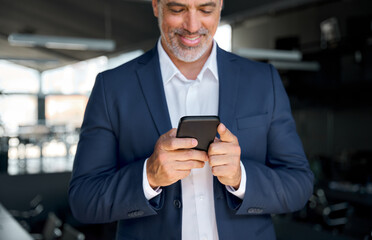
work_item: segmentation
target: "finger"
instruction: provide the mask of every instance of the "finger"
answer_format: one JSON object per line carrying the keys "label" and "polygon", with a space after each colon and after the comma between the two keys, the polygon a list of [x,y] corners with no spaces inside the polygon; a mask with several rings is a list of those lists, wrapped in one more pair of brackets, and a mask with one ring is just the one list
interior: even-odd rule
{"label": "finger", "polygon": [[219,155],[228,153],[231,147],[231,143],[223,142],[215,142],[211,144],[210,145],[208,151],[208,155],[210,156],[215,155]]}
{"label": "finger", "polygon": [[175,163],[175,170],[179,171],[183,170],[181,171],[189,170],[197,168],[203,168],[205,164],[205,162],[198,161],[194,160],[190,160],[186,161],[179,161]]}
{"label": "finger", "polygon": [[236,168],[236,167],[230,164],[226,164],[224,165],[220,165],[212,167],[211,168],[212,174],[217,177],[226,177],[231,178],[236,175],[240,170],[240,168]]}
{"label": "finger", "polygon": [[215,166],[211,168],[212,174],[217,177],[223,177],[227,176],[229,171],[230,171],[230,166],[226,165],[218,165],[220,166]]}
{"label": "finger", "polygon": [[198,143],[196,139],[192,138],[181,138],[171,137],[166,139],[162,142],[161,147],[163,150],[170,151],[181,149],[188,149],[196,147]]}
{"label": "finger", "polygon": [[191,171],[192,170],[179,170],[178,172],[177,170],[178,179],[180,180],[185,178],[190,175]]}
{"label": "finger", "polygon": [[209,160],[208,155],[205,153],[207,152],[191,149],[187,150],[179,150],[168,153],[170,154],[170,158],[179,161],[195,160],[198,161],[205,162]]}
{"label": "finger", "polygon": [[237,139],[234,134],[231,133],[226,127],[223,123],[220,123],[217,129],[218,132],[220,136],[221,141],[226,142],[237,142]]}
{"label": "finger", "polygon": [[190,174],[191,170],[175,170],[172,174],[167,176],[167,178],[165,178],[162,185],[159,186],[168,186],[176,182],[181,179],[185,178],[186,177]]}
{"label": "finger", "polygon": [[217,155],[213,156],[210,156],[209,159],[209,165],[212,167],[226,165],[230,163],[230,162],[229,158],[224,155]]}
{"label": "finger", "polygon": [[240,146],[238,144],[226,142],[219,142],[217,143],[212,143],[209,148],[208,151],[208,156],[221,155],[227,155],[236,156],[240,156],[241,152]]}

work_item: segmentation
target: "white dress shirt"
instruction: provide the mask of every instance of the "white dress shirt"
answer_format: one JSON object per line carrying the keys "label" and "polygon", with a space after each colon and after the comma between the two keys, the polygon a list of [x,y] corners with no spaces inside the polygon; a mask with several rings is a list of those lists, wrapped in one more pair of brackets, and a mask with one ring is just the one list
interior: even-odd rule
{"label": "white dress shirt", "polygon": [[[180,117],[191,115],[218,115],[219,89],[216,49],[216,44],[214,41],[212,51],[196,80],[189,80],[181,73],[173,63],[163,48],[159,40],[157,45],[159,56],[161,72],[171,123],[173,128],[177,128]],[[191,240],[202,239],[217,240],[218,236],[214,205],[213,182],[213,177],[210,166],[207,162],[202,169],[193,169],[188,177],[181,180],[182,194],[182,240]],[[153,190],[150,186],[147,179],[146,169],[147,159],[144,164],[143,175],[143,185],[145,196],[149,200],[161,193],[161,188]],[[244,197],[246,181],[244,165],[240,163],[242,172],[241,183],[239,189],[235,191],[232,187],[226,186],[227,190],[236,196],[242,199]]]}

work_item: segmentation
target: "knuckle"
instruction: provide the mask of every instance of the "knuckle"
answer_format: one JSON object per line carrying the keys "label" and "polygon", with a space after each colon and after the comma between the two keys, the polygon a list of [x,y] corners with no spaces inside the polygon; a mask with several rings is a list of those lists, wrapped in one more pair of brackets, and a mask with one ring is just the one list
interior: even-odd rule
{"label": "knuckle", "polygon": [[153,151],[160,151],[163,147],[163,143],[160,138],[159,139],[156,143],[155,146],[155,150]]}
{"label": "knuckle", "polygon": [[240,155],[241,151],[241,149],[239,145],[234,145],[234,149],[233,147],[234,152]]}
{"label": "knuckle", "polygon": [[171,149],[175,149],[176,147],[176,143],[174,139],[170,139],[168,143],[169,148]]}
{"label": "knuckle", "polygon": [[215,151],[215,147],[213,143],[213,146],[212,143],[209,147],[208,151],[209,153],[213,153]]}
{"label": "knuckle", "polygon": [[212,143],[211,145],[210,143],[209,151],[210,153],[214,153],[216,150],[216,143]]}
{"label": "knuckle", "polygon": [[207,153],[204,153],[203,157],[203,161],[206,162],[209,160],[209,157]]}
{"label": "knuckle", "polygon": [[195,164],[195,168],[203,168],[205,164],[203,163],[205,162],[196,162]]}
{"label": "knuckle", "polygon": [[160,152],[158,155],[159,162],[162,164],[165,164],[167,160],[167,154],[164,152]]}

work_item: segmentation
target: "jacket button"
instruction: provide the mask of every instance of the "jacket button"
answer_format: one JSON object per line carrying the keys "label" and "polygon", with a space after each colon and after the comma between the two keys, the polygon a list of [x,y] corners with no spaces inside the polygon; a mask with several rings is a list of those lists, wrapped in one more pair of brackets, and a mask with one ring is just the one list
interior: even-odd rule
{"label": "jacket button", "polygon": [[137,216],[141,216],[144,215],[144,211],[139,210],[138,212],[137,210]]}
{"label": "jacket button", "polygon": [[250,208],[246,211],[250,214],[261,214],[263,211],[263,209],[261,208]]}
{"label": "jacket button", "polygon": [[137,211],[133,211],[128,213],[128,217],[132,217],[131,218],[142,216],[144,213],[144,211],[138,210]]}
{"label": "jacket button", "polygon": [[181,208],[182,206],[181,201],[177,200],[173,200],[175,201],[173,203],[176,208]]}

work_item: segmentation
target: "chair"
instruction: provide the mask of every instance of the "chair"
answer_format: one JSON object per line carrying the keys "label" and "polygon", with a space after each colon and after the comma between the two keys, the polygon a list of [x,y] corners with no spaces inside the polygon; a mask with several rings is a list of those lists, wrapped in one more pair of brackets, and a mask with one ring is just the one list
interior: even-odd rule
{"label": "chair", "polygon": [[85,240],[85,235],[74,228],[70,225],[68,224],[64,224],[63,229],[61,240]]}
{"label": "chair", "polygon": [[62,221],[52,212],[50,212],[45,223],[41,234],[32,234],[32,237],[36,240],[54,240],[59,238],[62,234],[60,228],[62,225]]}
{"label": "chair", "polygon": [[48,217],[43,229],[42,233],[43,237],[44,240],[53,240],[61,236],[61,232],[60,227],[62,226],[62,222],[54,213],[50,212],[48,215]]}

